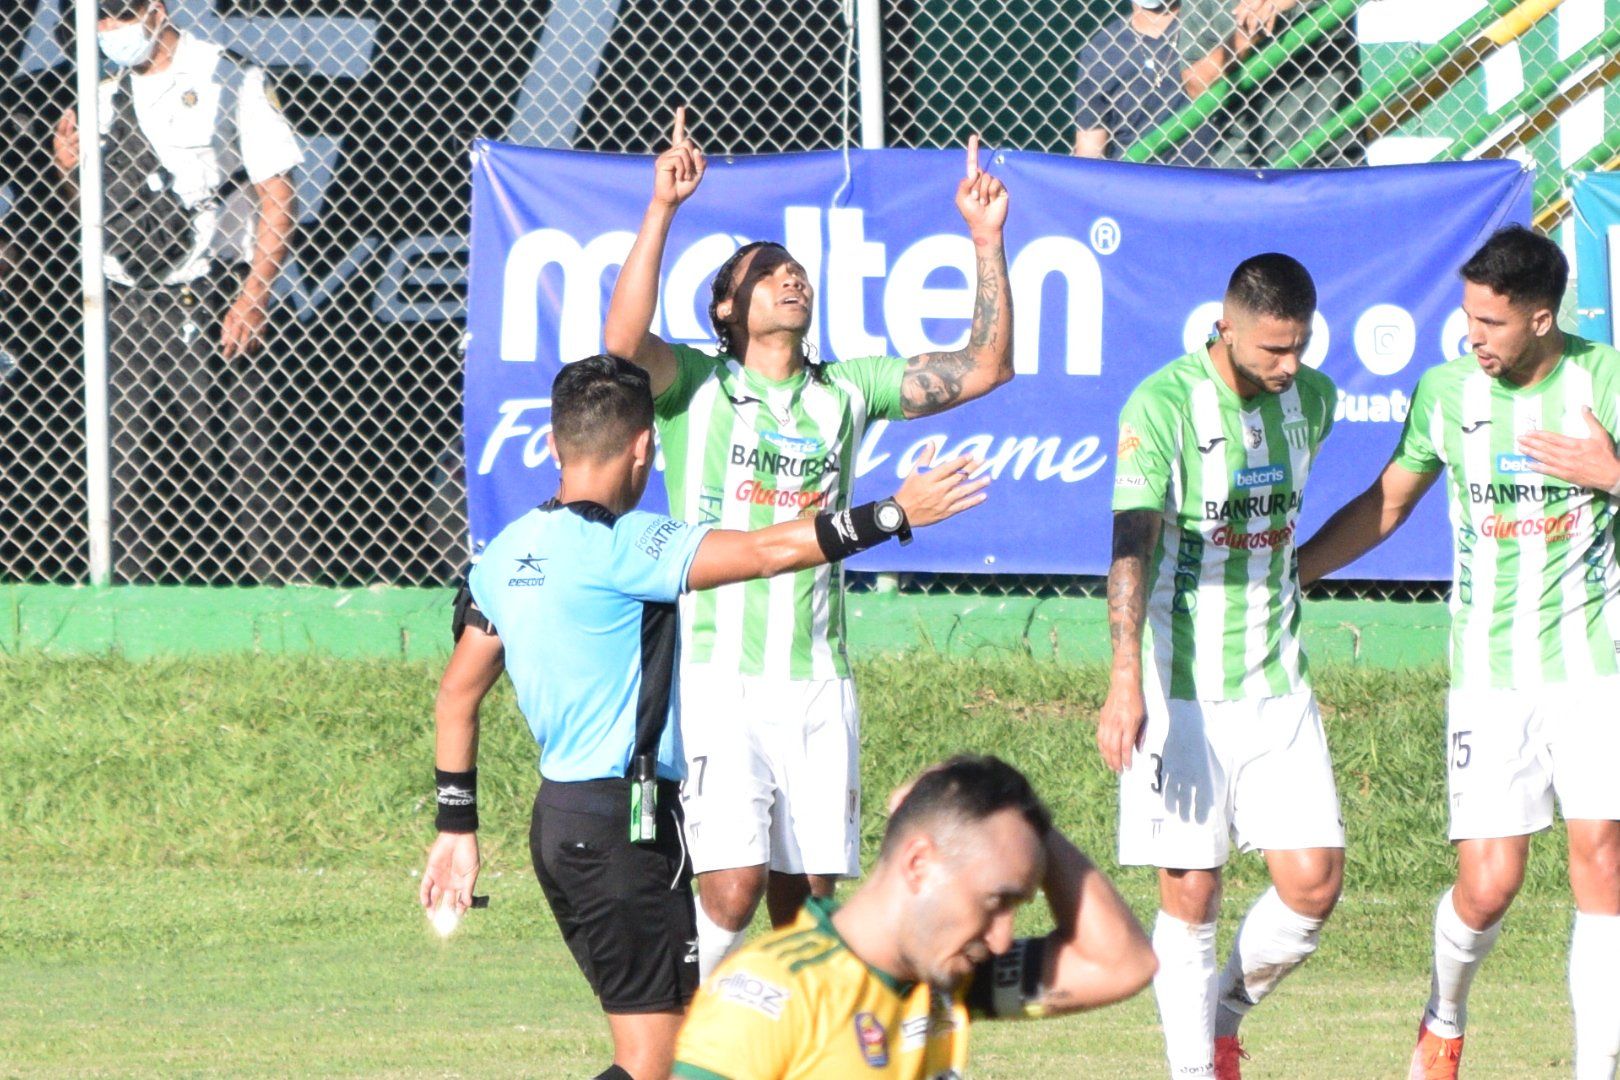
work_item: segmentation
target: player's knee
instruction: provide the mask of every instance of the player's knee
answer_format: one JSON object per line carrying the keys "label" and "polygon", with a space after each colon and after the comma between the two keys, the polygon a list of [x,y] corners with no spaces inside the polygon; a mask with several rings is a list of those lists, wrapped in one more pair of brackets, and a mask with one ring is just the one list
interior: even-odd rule
{"label": "player's knee", "polygon": [[1332,913],[1342,892],[1343,882],[1343,862],[1341,854],[1335,852],[1304,864],[1294,881],[1277,883],[1279,894],[1288,908],[1308,918],[1325,919]]}
{"label": "player's knee", "polygon": [[1592,885],[1616,893],[1620,893],[1620,837],[1611,839],[1606,837],[1603,841],[1584,843],[1572,836],[1569,854],[1572,876],[1577,874]]}
{"label": "player's knee", "polygon": [[1460,874],[1452,895],[1454,908],[1464,923],[1477,930],[1482,930],[1498,923],[1511,905],[1521,887],[1523,879],[1523,868],[1499,863],[1491,863],[1474,869],[1474,872]]}
{"label": "player's knee", "polygon": [[1213,921],[1218,910],[1221,891],[1221,878],[1218,870],[1184,870],[1166,869],[1161,871],[1161,907],[1168,915],[1192,925]]}
{"label": "player's knee", "polygon": [[699,899],[707,916],[717,925],[729,931],[741,931],[747,927],[765,891],[767,877],[765,868],[761,866],[730,869],[699,875]]}

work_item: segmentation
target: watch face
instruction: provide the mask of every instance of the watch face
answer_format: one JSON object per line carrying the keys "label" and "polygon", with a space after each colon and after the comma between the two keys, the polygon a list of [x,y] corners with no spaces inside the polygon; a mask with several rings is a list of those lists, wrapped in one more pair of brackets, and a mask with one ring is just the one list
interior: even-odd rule
{"label": "watch face", "polygon": [[898,530],[903,519],[903,512],[897,504],[890,502],[886,502],[877,506],[876,517],[878,525],[887,532],[893,532]]}

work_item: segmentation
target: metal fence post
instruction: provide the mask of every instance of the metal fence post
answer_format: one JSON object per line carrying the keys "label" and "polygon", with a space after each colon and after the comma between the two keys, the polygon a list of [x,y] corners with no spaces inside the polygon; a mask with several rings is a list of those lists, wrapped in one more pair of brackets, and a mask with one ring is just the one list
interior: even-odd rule
{"label": "metal fence post", "polygon": [[864,149],[883,148],[886,144],[884,113],[880,0],[855,0],[860,136],[860,146]]}
{"label": "metal fence post", "polygon": [[110,469],[106,284],[103,272],[103,185],[98,92],[100,63],[96,32],[97,0],[76,0],[77,115],[79,142],[79,195],[81,227],[85,421],[89,574],[91,585],[106,586],[111,580],[110,508]]}

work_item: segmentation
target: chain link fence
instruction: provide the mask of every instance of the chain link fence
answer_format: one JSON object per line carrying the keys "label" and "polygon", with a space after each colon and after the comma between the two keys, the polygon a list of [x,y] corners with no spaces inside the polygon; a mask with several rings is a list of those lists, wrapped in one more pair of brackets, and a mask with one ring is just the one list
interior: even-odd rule
{"label": "chain link fence", "polygon": [[[1619,150],[1620,97],[1610,86],[1620,67],[1620,0],[1186,0],[1159,9],[1126,0],[816,0],[791,6],[654,0],[166,0],[166,16],[193,39],[220,44],[266,72],[267,100],[296,136],[300,161],[288,170],[295,209],[286,253],[270,261],[273,301],[257,303],[242,259],[278,245],[255,228],[274,213],[252,164],[219,195],[219,235],[206,290],[109,285],[114,581],[140,583],[446,583],[466,562],[459,381],[466,270],[467,150],[473,138],[644,154],[661,148],[673,104],[685,103],[710,154],[778,152],[856,145],[949,146],[976,130],[992,145],[1143,160],[1248,167],[1369,164],[1510,153],[1535,162],[1549,179],[1540,203],[1553,212],[1564,169],[1607,165]],[[0,193],[0,580],[87,581],[86,416],[77,193],[53,143],[62,115],[76,105],[72,0],[14,0],[0,13],[5,168]],[[1090,580],[962,577],[905,579],[903,588],[1010,593],[1095,591]],[[220,346],[238,301],[269,313],[252,352],[226,359]],[[1333,585],[1339,594],[1434,597],[1434,586]],[[195,361],[169,365],[171,353],[190,349]]]}

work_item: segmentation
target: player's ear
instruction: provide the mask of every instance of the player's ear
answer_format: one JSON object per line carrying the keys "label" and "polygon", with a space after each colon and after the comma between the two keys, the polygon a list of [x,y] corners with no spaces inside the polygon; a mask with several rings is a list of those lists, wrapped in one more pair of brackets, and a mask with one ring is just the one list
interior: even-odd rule
{"label": "player's ear", "polygon": [[915,831],[903,842],[899,853],[900,857],[897,864],[902,878],[910,892],[917,893],[921,891],[939,854],[932,838],[922,831]]}
{"label": "player's ear", "polygon": [[634,463],[638,468],[644,466],[652,462],[653,452],[653,432],[651,427],[640,431],[633,439]]}
{"label": "player's ear", "polygon": [[552,459],[560,467],[562,463],[555,438],[554,433],[548,430],[546,436],[547,449]]}
{"label": "player's ear", "polygon": [[1554,312],[1546,308],[1541,308],[1534,313],[1531,321],[1532,329],[1536,337],[1544,337],[1550,333],[1556,322],[1556,317]]}

